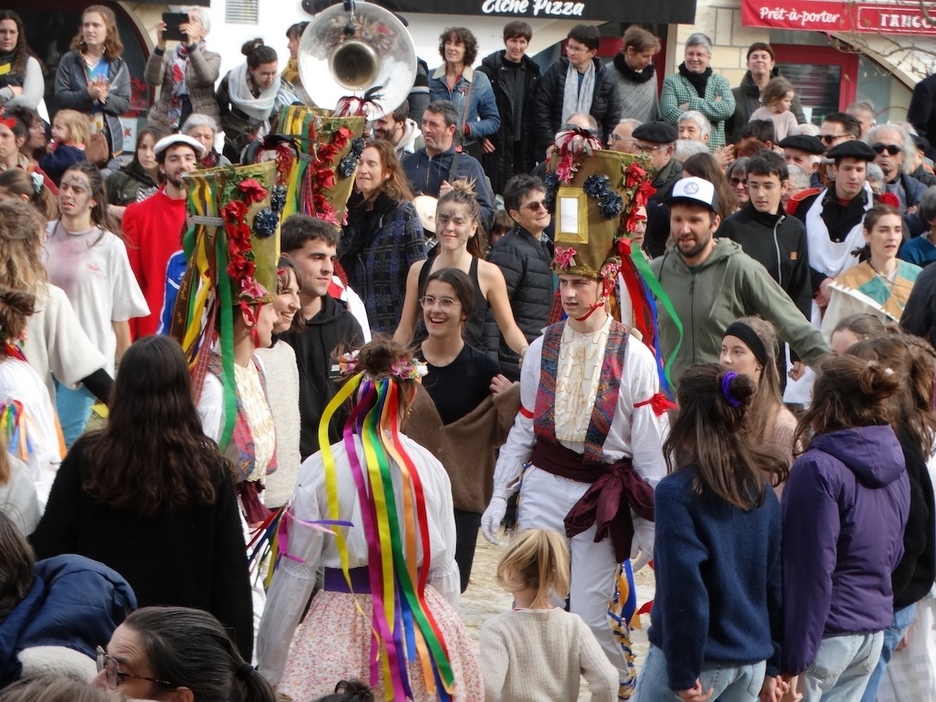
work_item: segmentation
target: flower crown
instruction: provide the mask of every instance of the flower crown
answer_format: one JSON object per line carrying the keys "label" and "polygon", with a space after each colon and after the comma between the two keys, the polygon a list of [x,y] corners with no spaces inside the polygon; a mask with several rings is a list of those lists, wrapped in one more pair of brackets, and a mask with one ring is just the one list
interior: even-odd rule
{"label": "flower crown", "polygon": [[[412,380],[418,381],[428,373],[427,364],[416,360],[412,361],[405,357],[399,357],[391,366],[388,376],[396,378],[401,381]],[[337,364],[332,366],[332,370],[346,376],[354,375],[357,371],[359,351],[343,353],[337,360]]]}

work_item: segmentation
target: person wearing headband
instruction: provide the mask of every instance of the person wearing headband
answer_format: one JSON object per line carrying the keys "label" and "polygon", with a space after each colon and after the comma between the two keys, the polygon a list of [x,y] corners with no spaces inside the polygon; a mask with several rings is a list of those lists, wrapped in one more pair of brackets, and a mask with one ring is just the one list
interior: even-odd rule
{"label": "person wearing headband", "polygon": [[[666,474],[662,450],[667,405],[653,352],[610,315],[608,300],[616,290],[622,251],[630,252],[630,241],[620,230],[638,205],[623,185],[625,168],[637,162],[634,156],[590,147],[598,140],[579,130],[560,133],[549,180],[568,178],[556,202],[556,245],[552,268],[558,275],[562,310],[567,318],[546,328],[543,335],[533,341],[524,357],[520,375],[521,408],[495,466],[493,495],[482,518],[482,534],[495,544],[509,496],[519,488],[518,529],[541,528],[562,531],[570,537],[571,563],[570,611],[582,617],[617,670],[622,699],[631,696],[636,679],[627,639],[626,614],[623,627],[611,629],[608,612],[623,564],[638,553],[649,560],[653,546],[653,486]],[[643,184],[649,186],[647,171],[641,168]],[[587,226],[587,239],[579,234]],[[596,199],[601,207],[588,206]]]}
{"label": "person wearing headband", "polygon": [[[758,317],[744,317],[733,322],[727,327],[723,335],[719,363],[726,368],[751,378],[758,387],[746,413],[745,424],[750,436],[757,442],[770,446],[786,459],[787,467],[793,463],[793,437],[796,427],[796,417],[783,405],[777,365],[777,337],[773,325]],[[775,489],[779,498],[783,485],[779,485]]]}
{"label": "person wearing headband", "polygon": [[786,479],[788,460],[743,430],[760,391],[754,378],[713,364],[691,366],[680,378],[677,394],[678,405],[664,449],[670,473],[656,486],[654,567],[656,587],[649,631],[650,649],[638,682],[637,699],[658,702],[713,699],[748,700],[776,700],[787,687],[780,679],[781,599],[780,504],[770,487]]}

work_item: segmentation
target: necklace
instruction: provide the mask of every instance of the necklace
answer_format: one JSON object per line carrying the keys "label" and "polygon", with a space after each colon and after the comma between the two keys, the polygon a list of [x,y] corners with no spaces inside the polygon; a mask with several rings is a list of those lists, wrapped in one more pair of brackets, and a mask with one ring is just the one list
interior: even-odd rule
{"label": "necklace", "polygon": [[869,259],[868,264],[872,269],[876,275],[883,279],[888,286],[888,287],[892,289],[895,283],[898,271],[896,265],[893,272],[889,275],[887,275],[878,270]]}

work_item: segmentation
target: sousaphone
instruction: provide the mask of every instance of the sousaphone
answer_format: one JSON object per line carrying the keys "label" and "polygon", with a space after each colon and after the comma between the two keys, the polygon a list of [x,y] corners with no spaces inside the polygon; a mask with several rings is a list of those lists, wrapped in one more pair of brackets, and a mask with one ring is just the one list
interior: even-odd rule
{"label": "sousaphone", "polygon": [[348,98],[366,100],[365,112],[368,119],[373,120],[391,112],[404,102],[412,88],[416,73],[416,56],[414,44],[402,22],[392,13],[374,4],[345,0],[318,13],[303,32],[298,54],[298,64],[303,86],[316,106],[332,109]]}

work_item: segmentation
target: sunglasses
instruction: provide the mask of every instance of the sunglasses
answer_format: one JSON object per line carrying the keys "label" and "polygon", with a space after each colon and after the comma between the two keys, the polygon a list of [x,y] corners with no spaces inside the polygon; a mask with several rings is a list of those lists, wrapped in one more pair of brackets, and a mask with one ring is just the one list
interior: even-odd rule
{"label": "sunglasses", "polygon": [[828,145],[834,144],[835,140],[843,138],[848,135],[822,135],[818,138],[823,142]]}
{"label": "sunglasses", "polygon": [[109,688],[115,690],[127,679],[137,679],[157,683],[169,687],[177,687],[175,684],[149,677],[134,675],[119,670],[119,661],[108,655],[101,646],[97,646],[96,651],[96,662],[97,672],[106,671],[106,677]]}
{"label": "sunglasses", "polygon": [[875,143],[871,148],[878,154],[882,154],[886,150],[889,155],[895,156],[902,151],[901,147],[896,145],[891,144]]}
{"label": "sunglasses", "polygon": [[523,206],[523,209],[527,209],[531,212],[537,212],[541,209],[539,208],[548,209],[545,200],[539,200],[530,202]]}

